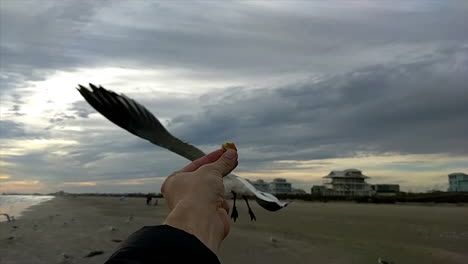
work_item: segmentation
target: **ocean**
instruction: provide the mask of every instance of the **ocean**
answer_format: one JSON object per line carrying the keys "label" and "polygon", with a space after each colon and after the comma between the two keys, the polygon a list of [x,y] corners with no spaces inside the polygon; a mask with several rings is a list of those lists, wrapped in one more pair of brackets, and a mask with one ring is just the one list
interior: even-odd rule
{"label": "ocean", "polygon": [[[20,217],[22,213],[30,207],[52,199],[55,197],[53,196],[44,196],[22,195],[0,195],[0,214],[6,214],[13,216],[16,218]],[[7,220],[6,216],[0,215],[0,222],[8,221]]]}

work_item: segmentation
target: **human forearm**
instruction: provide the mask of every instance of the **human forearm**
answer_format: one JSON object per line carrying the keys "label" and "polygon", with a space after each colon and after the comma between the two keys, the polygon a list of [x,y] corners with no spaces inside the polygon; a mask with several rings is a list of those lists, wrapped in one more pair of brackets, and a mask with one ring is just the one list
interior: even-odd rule
{"label": "human forearm", "polygon": [[218,253],[219,247],[222,241],[229,232],[229,230],[225,230],[226,226],[228,229],[229,225],[220,224],[220,219],[227,218],[227,213],[224,209],[206,206],[200,206],[190,201],[180,201],[177,205],[171,212],[165,220],[164,224],[174,227],[194,235],[211,250],[216,254]]}

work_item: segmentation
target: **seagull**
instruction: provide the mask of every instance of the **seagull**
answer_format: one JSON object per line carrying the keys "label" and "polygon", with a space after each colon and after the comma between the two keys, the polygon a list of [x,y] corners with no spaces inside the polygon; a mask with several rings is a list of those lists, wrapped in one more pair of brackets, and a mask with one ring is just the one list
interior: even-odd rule
{"label": "seagull", "polygon": [[[123,94],[118,94],[112,91],[106,89],[101,86],[98,87],[90,83],[91,90],[81,85],[77,89],[89,104],[96,110],[116,125],[139,137],[149,141],[154,144],[177,154],[191,161],[202,157],[206,154],[196,147],[179,139],[171,134],[152,113],[139,103]],[[233,193],[234,204],[231,216],[235,223],[238,213],[235,204],[236,194],[242,195],[247,204],[249,214],[252,221],[257,220],[248,203],[247,196],[255,196],[257,202],[260,206],[269,211],[277,211],[287,206],[288,202],[281,201],[272,194],[258,190],[246,179],[233,174],[226,175],[223,181],[226,194]]]}

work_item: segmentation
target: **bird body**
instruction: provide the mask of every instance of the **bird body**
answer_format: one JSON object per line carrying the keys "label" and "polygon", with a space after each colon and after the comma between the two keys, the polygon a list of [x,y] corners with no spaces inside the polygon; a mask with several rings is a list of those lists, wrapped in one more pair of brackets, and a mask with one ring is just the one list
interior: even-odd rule
{"label": "bird body", "polygon": [[[204,152],[192,145],[181,140],[169,133],[166,129],[152,113],[143,106],[132,99],[124,95],[120,95],[97,86],[90,84],[91,91],[80,85],[78,90],[88,103],[108,119],[117,125],[135,135],[149,141],[154,144],[167,149],[191,161],[193,161],[204,156]],[[227,195],[233,191],[244,196],[255,196],[257,203],[267,210],[271,211],[275,211],[287,206],[287,202],[281,201],[271,194],[257,190],[250,182],[243,178],[233,174],[229,174],[223,179],[225,190]]]}

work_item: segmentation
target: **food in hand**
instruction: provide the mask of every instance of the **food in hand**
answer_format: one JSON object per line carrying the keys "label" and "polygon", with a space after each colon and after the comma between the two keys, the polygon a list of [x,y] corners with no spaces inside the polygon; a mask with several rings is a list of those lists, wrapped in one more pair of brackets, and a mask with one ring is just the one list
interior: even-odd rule
{"label": "food in hand", "polygon": [[234,143],[232,142],[227,142],[223,144],[222,145],[222,149],[224,152],[228,150],[228,149],[232,149],[237,151],[237,149]]}

